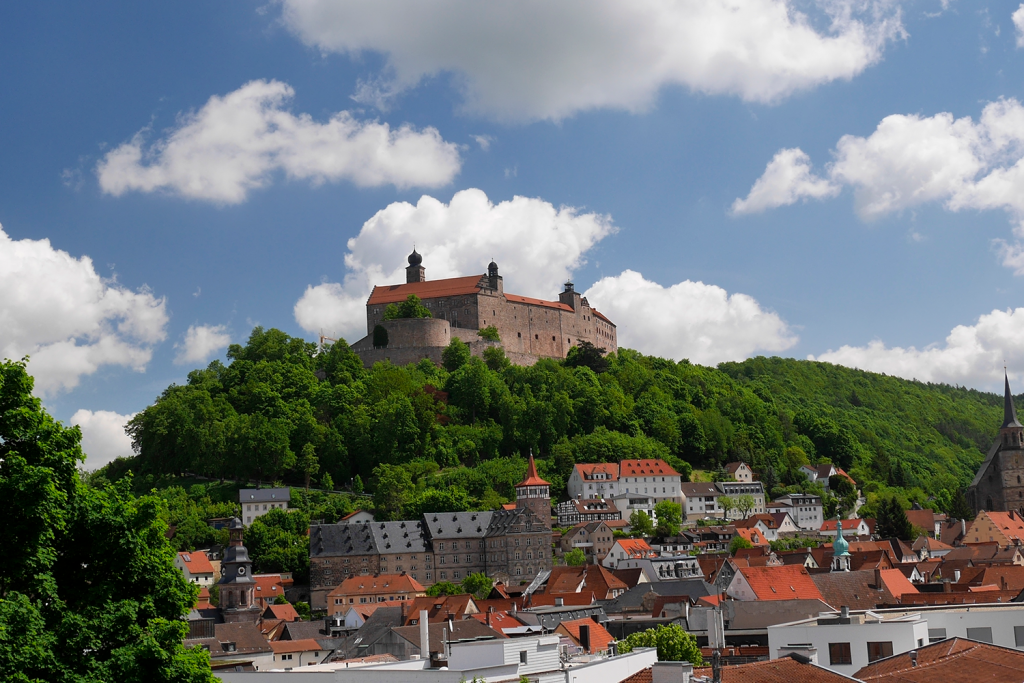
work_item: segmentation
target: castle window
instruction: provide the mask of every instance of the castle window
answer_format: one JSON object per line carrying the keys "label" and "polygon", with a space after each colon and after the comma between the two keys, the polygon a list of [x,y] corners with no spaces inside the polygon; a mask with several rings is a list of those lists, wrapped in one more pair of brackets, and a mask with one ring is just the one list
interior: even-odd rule
{"label": "castle window", "polygon": [[522,336],[521,332],[518,332],[517,335],[518,338],[521,338]]}
{"label": "castle window", "polygon": [[539,335],[537,334],[535,334],[535,340],[539,340]]}
{"label": "castle window", "polygon": [[556,341],[556,337],[554,336],[552,336],[552,341]]}

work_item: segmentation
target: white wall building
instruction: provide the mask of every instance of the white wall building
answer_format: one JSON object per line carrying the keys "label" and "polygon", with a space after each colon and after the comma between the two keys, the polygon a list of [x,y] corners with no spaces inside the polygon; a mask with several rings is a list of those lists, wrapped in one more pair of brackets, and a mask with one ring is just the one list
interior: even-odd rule
{"label": "white wall building", "polygon": [[681,485],[681,491],[683,498],[683,514],[685,519],[720,518],[724,517],[724,511],[718,504],[718,498],[722,495],[720,490],[713,483],[703,482],[689,482]]}
{"label": "white wall building", "polygon": [[754,500],[754,505],[746,514],[735,508],[728,513],[729,519],[740,519],[753,514],[761,514],[766,512],[764,488],[761,482],[740,482],[717,482],[716,486],[722,494],[734,500],[740,496],[748,495]]}
{"label": "white wall building", "polygon": [[215,569],[203,550],[197,550],[192,552],[178,552],[175,558],[175,566],[181,571],[188,582],[197,584],[206,587],[212,586],[220,578],[215,575]]}
{"label": "white wall building", "polygon": [[1010,648],[1024,649],[1024,603],[958,605],[956,606],[920,606],[912,610],[892,609],[852,612],[845,618],[838,613],[823,613],[819,617],[768,627],[770,657],[775,659],[793,652],[815,651],[818,664],[843,674],[851,675],[875,659],[903,653],[940,640],[956,637],[967,638]]}
{"label": "white wall building", "polygon": [[241,507],[243,524],[248,527],[253,520],[274,509],[282,509],[287,510],[290,499],[290,488],[273,488],[269,489],[239,489],[239,502]]}
{"label": "white wall building", "polygon": [[576,464],[567,481],[567,491],[570,498],[614,498],[623,494],[642,494],[651,497],[655,503],[667,500],[681,504],[683,501],[680,486],[683,482],[681,475],[663,460],[624,460],[617,463]]}
{"label": "white wall building", "polygon": [[801,530],[818,532],[823,524],[823,509],[821,497],[808,494],[788,494],[767,504],[767,511],[772,514],[785,512],[789,514],[793,520]]}

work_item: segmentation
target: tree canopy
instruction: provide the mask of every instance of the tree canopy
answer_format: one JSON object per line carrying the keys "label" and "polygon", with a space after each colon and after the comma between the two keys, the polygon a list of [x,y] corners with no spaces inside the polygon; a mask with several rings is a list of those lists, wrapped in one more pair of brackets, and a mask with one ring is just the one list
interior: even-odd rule
{"label": "tree canopy", "polygon": [[208,653],[197,649],[186,650],[181,644],[189,628],[181,618],[193,606],[198,592],[174,566],[174,551],[165,538],[166,525],[160,517],[164,502],[155,496],[133,497],[130,476],[98,488],[84,485],[75,469],[83,459],[78,427],[67,428],[52,419],[31,394],[33,383],[22,362],[0,362],[0,493],[15,512],[0,529],[0,541],[7,550],[0,558],[0,678],[6,681],[89,682],[213,682]]}
{"label": "tree canopy", "polygon": [[383,320],[388,320],[410,318],[431,318],[432,314],[430,310],[422,305],[421,301],[415,294],[409,294],[405,300],[399,304],[390,303],[384,308]]}
{"label": "tree canopy", "polygon": [[618,649],[620,653],[628,653],[639,647],[648,647],[657,648],[657,656],[659,661],[690,661],[695,667],[703,665],[703,658],[695,637],[678,624],[659,625],[655,628],[634,633],[618,643]]}

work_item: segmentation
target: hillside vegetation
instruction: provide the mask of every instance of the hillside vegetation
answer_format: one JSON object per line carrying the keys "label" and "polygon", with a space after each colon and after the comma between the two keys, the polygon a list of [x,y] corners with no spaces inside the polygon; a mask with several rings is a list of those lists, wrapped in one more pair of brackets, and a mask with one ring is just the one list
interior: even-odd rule
{"label": "hillside vegetation", "polygon": [[[774,495],[810,488],[797,470],[802,464],[830,461],[846,469],[860,484],[872,506],[881,497],[896,495],[904,506],[916,501],[948,511],[971,478],[1001,423],[1001,398],[995,395],[943,385],[932,385],[815,362],[761,357],[712,368],[646,356],[625,348],[605,359],[585,349],[575,350],[566,361],[543,360],[528,368],[509,365],[500,352],[476,360],[456,341],[446,352],[444,369],[427,361],[401,368],[382,362],[367,370],[342,340],[320,353],[315,345],[274,330],[255,328],[246,344],[230,346],[227,364],[218,361],[190,373],[184,386],[171,385],[128,425],[138,456],[114,463],[102,477],[133,469],[139,487],[163,478],[186,475],[351,490],[372,493],[379,517],[394,517],[438,510],[490,508],[510,499],[525,470],[525,455],[532,450],[556,497],[565,497],[565,482],[575,463],[662,457],[688,476],[692,468],[718,473],[725,462],[743,459],[751,464]],[[849,497],[828,502],[832,509],[853,504]]]}

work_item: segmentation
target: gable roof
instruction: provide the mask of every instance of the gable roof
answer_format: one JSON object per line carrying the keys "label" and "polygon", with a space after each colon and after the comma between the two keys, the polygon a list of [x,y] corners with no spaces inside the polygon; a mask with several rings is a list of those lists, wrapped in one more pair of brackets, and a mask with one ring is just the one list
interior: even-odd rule
{"label": "gable roof", "polygon": [[374,287],[367,301],[367,306],[381,305],[404,302],[411,293],[421,299],[476,294],[481,290],[481,281],[487,277],[481,274],[460,277],[401,284],[377,286]]}
{"label": "gable roof", "polygon": [[617,463],[577,463],[574,467],[580,479],[585,481],[592,480],[594,473],[604,474],[605,478],[600,481],[616,481],[619,477],[619,467]]}
{"label": "gable roof", "polygon": [[263,619],[275,619],[288,622],[300,620],[300,616],[291,604],[286,603],[284,604],[276,604],[268,605],[263,615]]}
{"label": "gable roof", "polygon": [[653,475],[676,476],[682,476],[666,462],[660,459],[639,459],[637,460],[622,460],[619,464],[620,476],[648,476]]}
{"label": "gable roof", "polygon": [[968,582],[972,585],[981,586],[995,586],[1000,590],[1021,592],[1024,588],[1024,566],[1012,565],[992,565],[977,568],[981,570],[969,577],[966,572],[961,575],[961,583]]}
{"label": "gable roof", "polygon": [[315,639],[299,639],[297,640],[279,640],[270,642],[270,646],[275,654],[319,651],[325,650]]}
{"label": "gable roof", "polygon": [[872,681],[928,683],[953,683],[961,681],[1002,681],[1017,680],[1021,678],[1020,672],[1024,667],[1024,652],[1000,646],[955,637],[916,649],[916,659],[908,652],[883,659],[870,664],[858,671],[854,677],[863,681]]}
{"label": "gable roof", "polygon": [[1018,542],[1024,542],[1024,519],[1019,514],[1012,512],[992,512],[982,511],[979,516],[987,515],[997,529],[1007,538],[1011,541]]}
{"label": "gable roof", "polygon": [[626,553],[627,557],[637,559],[645,558],[650,556],[654,553],[646,541],[641,538],[618,538],[614,543],[613,548],[617,546]]}
{"label": "gable roof", "polygon": [[[443,639],[447,636],[447,642],[465,642],[477,640],[489,640],[507,637],[503,634],[474,619],[463,619],[454,621],[452,631],[447,633],[447,622],[428,623],[428,640],[431,652],[440,652],[444,650],[444,644]],[[411,643],[417,648],[421,646],[420,635],[420,625],[414,626],[403,626],[391,628],[393,633]]]}
{"label": "gable roof", "polygon": [[408,575],[404,574],[381,574],[370,576],[355,576],[346,579],[328,594],[328,598],[340,595],[369,595],[385,593],[400,593],[405,592],[409,593],[424,592],[425,588],[415,579]]}
{"label": "gable roof", "polygon": [[594,654],[608,650],[609,644],[616,640],[603,626],[592,619],[575,619],[561,622],[555,630],[556,634],[563,630],[575,643],[580,644],[580,636],[581,626],[589,627],[590,646],[587,654]]}
{"label": "gable roof", "polygon": [[423,521],[406,521],[372,522],[367,524],[371,532],[376,551],[381,554],[418,553],[429,552],[429,546]]}
{"label": "gable roof", "polygon": [[428,596],[417,597],[408,603],[407,618],[404,625],[410,625],[420,617],[420,611],[426,610],[428,614],[428,622],[437,622],[446,620],[449,615],[457,619],[462,619],[466,615],[472,615],[479,611],[472,595],[468,594],[432,597]]}
{"label": "gable roof", "polygon": [[290,501],[290,488],[269,488],[267,489],[243,489],[239,490],[239,499],[240,503],[253,503],[286,502]]}
{"label": "gable roof", "polygon": [[504,293],[505,299],[510,302],[529,305],[533,305],[573,312],[573,308],[568,305],[563,303],[538,299],[519,295]]}
{"label": "gable roof", "polygon": [[255,582],[254,595],[255,599],[272,600],[279,595],[284,595],[284,589],[282,583],[282,579],[280,574],[259,574],[251,576]]}
{"label": "gable roof", "polygon": [[721,496],[722,492],[716,487],[714,483],[702,482],[681,482],[681,489],[683,497],[700,496]]}
{"label": "gable roof", "polygon": [[767,542],[762,534],[755,528],[742,528],[736,527],[736,534],[744,538],[750,542],[755,546],[767,546]]}
{"label": "gable roof", "polygon": [[791,565],[756,567],[738,567],[738,573],[742,574],[757,598],[763,600],[822,599],[822,595],[808,571],[801,565]]}
{"label": "gable roof", "polygon": [[[810,662],[802,662],[790,656],[777,659],[730,666],[721,667],[721,683],[846,683],[853,679]],[[710,667],[694,669],[694,676],[705,676],[711,681],[712,671]]]}
{"label": "gable roof", "polygon": [[191,575],[204,574],[214,574],[214,569],[207,556],[203,551],[196,551],[192,552],[179,552],[178,555]]}
{"label": "gable roof", "polygon": [[[185,639],[184,644],[186,648],[197,645],[204,645],[209,649],[211,657],[226,656],[237,658],[249,655],[270,653],[272,650],[256,624],[249,622],[241,623],[219,623],[214,625],[214,638]],[[227,643],[234,643],[234,651],[228,648]]]}
{"label": "gable roof", "polygon": [[482,512],[448,512],[426,513],[423,518],[428,533],[433,540],[460,539],[475,539],[484,537],[497,513],[489,511]]}
{"label": "gable roof", "polygon": [[[838,527],[839,520],[832,518],[825,520],[820,527],[820,531],[836,532]],[[842,520],[844,532],[856,530],[860,525],[862,519],[845,519]]]}
{"label": "gable roof", "polygon": [[374,537],[369,524],[355,524],[342,523],[338,524],[311,524],[310,529],[310,558],[334,556],[353,556],[368,555],[376,553]]}
{"label": "gable roof", "polygon": [[[856,610],[874,609],[883,604],[898,604],[902,593],[918,593],[917,588],[897,569],[883,569],[878,571],[868,570],[814,574],[811,578],[818,588],[823,600],[837,610],[844,606]],[[875,583],[877,578],[881,579],[879,583]]]}
{"label": "gable roof", "polygon": [[577,593],[591,590],[599,600],[607,599],[612,591],[619,590],[626,590],[628,586],[601,565],[597,564],[572,567],[553,567],[544,590],[544,594]]}
{"label": "gable roof", "polygon": [[734,474],[738,471],[741,466],[745,466],[750,469],[746,463],[741,461],[731,462],[725,465],[725,471],[730,474]]}

